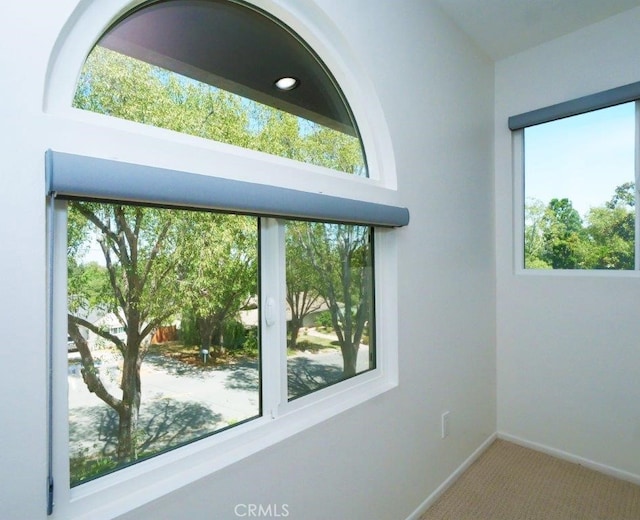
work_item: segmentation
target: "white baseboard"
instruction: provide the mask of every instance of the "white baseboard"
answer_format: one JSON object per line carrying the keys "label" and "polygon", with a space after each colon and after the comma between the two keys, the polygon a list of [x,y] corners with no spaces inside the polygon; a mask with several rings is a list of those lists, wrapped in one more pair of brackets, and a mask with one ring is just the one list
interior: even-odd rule
{"label": "white baseboard", "polygon": [[634,474],[609,466],[551,447],[524,439],[502,432],[498,432],[497,437],[515,444],[541,452],[570,462],[575,463],[613,477],[640,485],[640,475]]}
{"label": "white baseboard", "polygon": [[435,501],[462,475],[469,467],[493,442],[497,438],[497,434],[494,433],[481,444],[453,473],[422,503],[420,505],[406,520],[418,520]]}

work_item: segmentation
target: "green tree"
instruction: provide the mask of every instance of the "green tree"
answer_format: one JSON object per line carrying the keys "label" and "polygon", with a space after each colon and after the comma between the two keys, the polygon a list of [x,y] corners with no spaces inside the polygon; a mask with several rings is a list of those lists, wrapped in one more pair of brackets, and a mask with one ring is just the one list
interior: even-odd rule
{"label": "green tree", "polygon": [[546,208],[543,202],[537,199],[529,198],[525,206],[524,254],[525,268],[532,269],[551,269],[550,265],[542,259],[545,244],[544,239],[544,220]]}
{"label": "green tree", "polygon": [[86,61],[77,86],[73,104],[78,108],[192,135],[252,148],[253,135],[247,131],[249,124],[249,113],[239,97],[222,90],[192,81],[141,61],[133,59],[97,45]]}
{"label": "green tree", "polygon": [[353,136],[315,124],[312,131],[307,134],[304,141],[304,152],[306,156],[305,161],[359,176],[366,176],[366,166],[360,141]]}
{"label": "green tree", "polygon": [[600,207],[592,208],[586,216],[586,233],[589,244],[586,262],[587,267],[593,269],[634,269],[635,255],[634,237],[635,233],[635,184],[631,182],[617,187],[611,200]]}
{"label": "green tree", "polygon": [[358,175],[365,175],[366,169],[361,143],[358,138],[305,120],[293,115],[202,83],[197,82],[102,47],[96,46],[87,59],[79,80],[73,103],[75,107],[133,121],[285,157]]}
{"label": "green tree", "polygon": [[222,348],[221,336],[225,322],[230,319],[236,318],[240,310],[246,307],[251,297],[257,293],[257,222],[255,218],[235,215],[227,215],[204,212],[181,212],[177,245],[179,260],[179,281],[182,306],[190,315],[194,316],[199,333],[201,350],[210,352],[213,338],[215,348]]}
{"label": "green tree", "polygon": [[315,271],[309,268],[309,263],[306,257],[307,251],[299,238],[304,235],[304,229],[308,224],[304,222],[291,221],[287,223],[286,232],[286,300],[291,313],[291,318],[289,322],[289,346],[292,350],[296,348],[298,335],[306,317],[320,307],[322,300],[317,288],[319,280]]}
{"label": "green tree", "polygon": [[75,313],[90,309],[106,309],[105,303],[108,299],[111,289],[108,283],[108,274],[106,269],[95,261],[87,263],[80,263],[75,259],[78,257],[69,255],[67,265],[68,293],[68,309]]}
{"label": "green tree", "polygon": [[332,324],[340,346],[343,359],[343,376],[350,377],[357,373],[356,362],[361,341],[367,325],[372,316],[373,273],[371,262],[370,227],[338,224],[308,223],[304,226],[294,229],[293,235],[303,250],[317,277],[317,289],[328,307],[332,320]]}
{"label": "green tree", "polygon": [[606,207],[610,209],[614,209],[622,207],[625,208],[635,208],[635,182],[628,182],[616,187],[612,199],[605,204]]}
{"label": "green tree", "polygon": [[273,108],[258,104],[254,104],[251,108],[251,120],[255,131],[254,146],[257,150],[294,160],[305,161],[304,146],[304,140],[300,130],[300,119],[293,115]]}
{"label": "green tree", "polygon": [[306,120],[288,113],[256,103],[251,107],[251,127],[255,129],[255,137],[254,142],[250,147],[272,154],[299,161],[317,165],[360,176],[366,176],[366,167],[361,144],[358,138]]}
{"label": "green tree", "polygon": [[548,205],[542,220],[544,229],[543,234],[543,250],[540,258],[554,269],[571,269],[580,268],[583,257],[583,235],[582,220],[578,212],[574,209],[570,200],[566,198],[558,199],[553,197]]}
{"label": "green tree", "polygon": [[[175,261],[170,212],[142,207],[72,201],[69,205],[69,213],[72,217],[71,222],[77,222],[81,216],[90,226],[91,232],[96,234],[105,260],[105,268],[94,272],[92,276],[102,275],[102,281],[87,285],[86,280],[76,280],[74,276],[86,274],[87,269],[70,270],[71,277],[68,287],[70,301],[75,301],[79,304],[71,307],[68,316],[68,332],[81,356],[83,378],[90,392],[94,393],[117,413],[119,419],[118,430],[117,459],[121,464],[137,459],[136,433],[141,399],[140,367],[146,353],[146,341],[154,329],[164,323],[176,310],[175,296],[177,287],[172,273],[175,268]],[[101,380],[89,345],[80,330],[82,326],[115,345],[122,357],[121,396],[111,394]],[[125,340],[88,320],[83,314],[85,304],[92,308],[99,308],[113,313],[127,332]],[[73,252],[79,248],[72,242],[68,256],[73,260]],[[89,241],[90,235],[86,234],[83,239]],[[102,290],[107,285],[110,290]]]}

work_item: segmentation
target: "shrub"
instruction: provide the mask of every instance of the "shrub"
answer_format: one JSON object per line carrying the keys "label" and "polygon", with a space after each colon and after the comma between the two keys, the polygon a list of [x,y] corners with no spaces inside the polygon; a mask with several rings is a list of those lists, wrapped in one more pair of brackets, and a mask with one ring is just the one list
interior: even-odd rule
{"label": "shrub", "polygon": [[223,324],[222,343],[225,348],[236,349],[243,347],[246,340],[246,332],[245,328],[241,322],[234,320],[229,320]]}
{"label": "shrub", "polygon": [[183,344],[191,346],[192,345],[200,345],[200,336],[196,322],[195,316],[189,311],[185,310],[182,314],[182,318],[179,332],[179,339]]}
{"label": "shrub", "polygon": [[329,311],[321,311],[316,318],[316,325],[322,327],[330,329],[333,328],[331,315]]}

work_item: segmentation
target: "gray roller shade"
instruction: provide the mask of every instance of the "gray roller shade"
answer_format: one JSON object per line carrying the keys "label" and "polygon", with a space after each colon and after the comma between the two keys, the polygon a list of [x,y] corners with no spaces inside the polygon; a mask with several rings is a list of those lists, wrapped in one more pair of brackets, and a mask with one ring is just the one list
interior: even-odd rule
{"label": "gray roller shade", "polygon": [[528,127],[600,109],[605,108],[640,99],[640,82],[630,84],[615,88],[539,109],[513,116],[508,119],[509,130],[519,130]]}
{"label": "gray roller shade", "polygon": [[253,215],[388,227],[398,227],[407,225],[409,221],[409,212],[407,208],[368,202],[296,190],[127,163],[58,152],[49,150],[46,154],[46,184],[47,194],[62,198],[77,198],[159,205],[169,207],[206,209]]}

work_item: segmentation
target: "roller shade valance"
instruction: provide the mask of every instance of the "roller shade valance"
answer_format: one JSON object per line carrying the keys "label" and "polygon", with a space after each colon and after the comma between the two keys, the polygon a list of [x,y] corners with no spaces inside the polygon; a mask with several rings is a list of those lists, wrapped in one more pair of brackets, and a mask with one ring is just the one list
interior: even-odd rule
{"label": "roller shade valance", "polygon": [[633,101],[640,100],[640,82],[637,82],[586,96],[535,110],[509,117],[508,122],[509,130],[519,130],[528,127],[568,117]]}
{"label": "roller shade valance", "polygon": [[207,176],[179,171],[83,156],[48,150],[46,154],[46,194],[62,198],[84,198],[97,200],[159,205],[171,207],[207,209],[260,216],[347,223],[385,227],[398,227],[407,225],[409,221],[409,212],[407,208],[357,200],[254,183]]}

